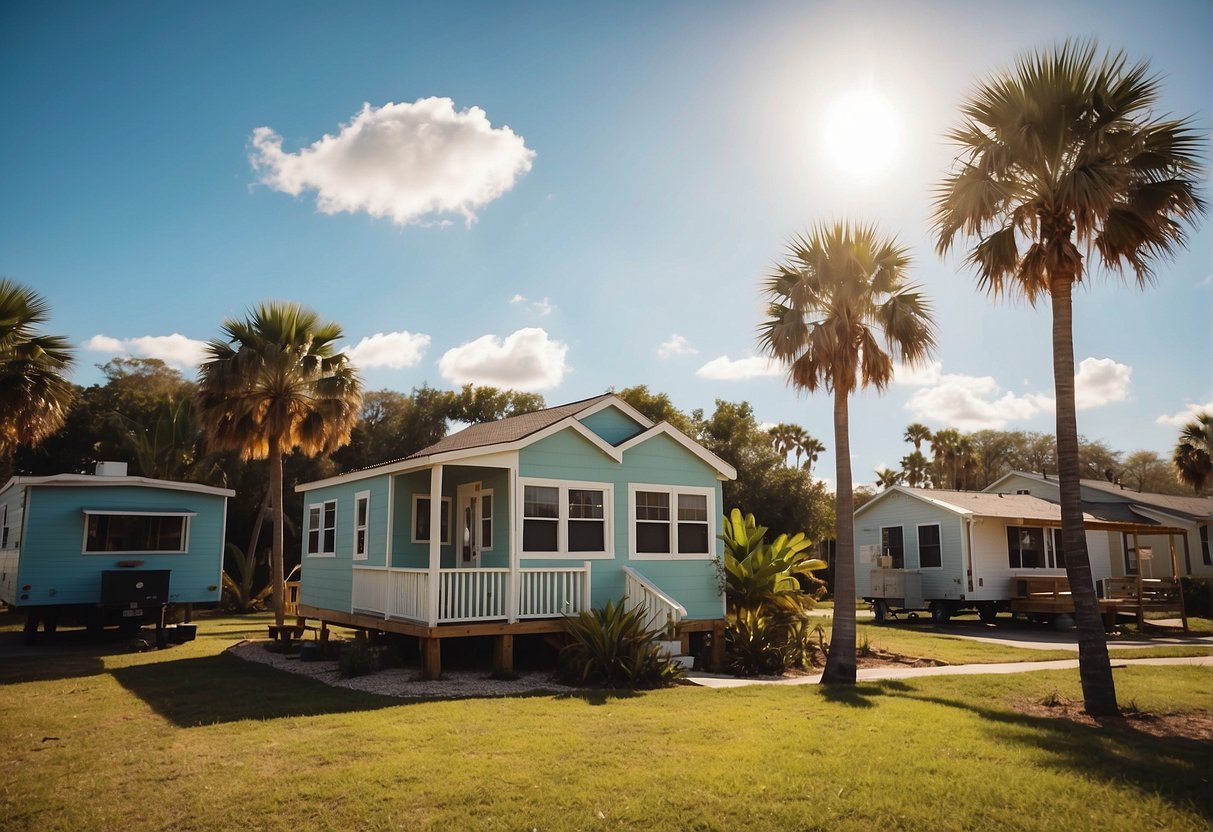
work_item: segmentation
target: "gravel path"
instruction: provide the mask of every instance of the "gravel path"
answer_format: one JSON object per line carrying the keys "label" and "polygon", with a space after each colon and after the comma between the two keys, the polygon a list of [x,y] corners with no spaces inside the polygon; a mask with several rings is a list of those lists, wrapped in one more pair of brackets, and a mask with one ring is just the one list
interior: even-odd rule
{"label": "gravel path", "polygon": [[418,668],[386,669],[364,676],[342,679],[335,661],[301,662],[296,654],[277,653],[266,648],[270,641],[242,641],[226,651],[244,660],[268,665],[279,670],[309,677],[333,686],[375,694],[412,699],[506,697],[538,692],[570,692],[576,690],[554,680],[549,673],[520,674],[515,680],[492,680],[484,670],[445,670],[441,679],[432,681],[420,680]]}

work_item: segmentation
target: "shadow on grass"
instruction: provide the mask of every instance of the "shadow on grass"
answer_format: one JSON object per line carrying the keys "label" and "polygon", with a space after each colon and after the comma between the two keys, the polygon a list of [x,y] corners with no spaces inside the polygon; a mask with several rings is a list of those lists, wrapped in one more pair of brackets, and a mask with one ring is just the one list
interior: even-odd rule
{"label": "shadow on grass", "polygon": [[905,685],[904,690],[891,695],[967,711],[987,721],[1001,742],[1026,746],[1042,751],[1050,757],[1049,765],[1075,773],[1084,778],[1099,778],[1116,785],[1126,784],[1125,771],[1133,771],[1135,776],[1131,783],[1146,796],[1159,795],[1180,809],[1196,811],[1207,820],[1213,819],[1209,790],[1210,742],[1183,737],[1154,735],[1134,727],[1132,721],[1118,717],[1098,720],[1096,726],[1061,717],[1043,717],[983,706],[967,701],[924,695]]}
{"label": "shadow on grass", "polygon": [[851,685],[818,685],[822,696],[827,701],[859,708],[870,708],[876,705],[876,698],[913,689],[903,682],[892,680],[883,680],[878,682],[861,682]]}
{"label": "shadow on grass", "polygon": [[112,670],[112,675],[121,685],[144,701],[158,713],[180,728],[252,719],[258,720],[375,710],[404,704],[401,700],[330,686],[306,677],[288,674],[228,655],[219,655],[151,663]]}

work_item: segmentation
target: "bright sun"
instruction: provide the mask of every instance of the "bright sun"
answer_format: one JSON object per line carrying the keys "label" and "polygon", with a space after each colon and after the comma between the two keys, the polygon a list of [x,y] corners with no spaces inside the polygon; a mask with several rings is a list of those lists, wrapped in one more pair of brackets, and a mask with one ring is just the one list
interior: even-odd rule
{"label": "bright sun", "polygon": [[851,90],[840,93],[826,108],[820,125],[823,150],[828,160],[844,174],[850,176],[868,177],[880,174],[889,168],[903,142],[901,119],[895,107],[884,97],[872,91]]}

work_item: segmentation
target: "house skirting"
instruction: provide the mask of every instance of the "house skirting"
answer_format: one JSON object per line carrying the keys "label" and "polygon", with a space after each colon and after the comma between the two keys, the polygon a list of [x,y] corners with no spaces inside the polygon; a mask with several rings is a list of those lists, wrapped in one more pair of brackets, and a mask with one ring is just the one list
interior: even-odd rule
{"label": "house skirting", "polygon": [[[488,636],[494,638],[494,671],[513,672],[513,637],[519,635],[566,633],[567,626],[565,617],[514,622],[492,622],[430,626],[408,620],[390,619],[375,615],[324,609],[300,603],[295,614],[301,619],[313,619],[320,622],[323,634],[332,625],[411,636],[420,639],[424,678],[438,678],[441,673],[441,644],[444,639]],[[712,633],[710,665],[715,669],[723,666],[725,621],[721,619],[683,620],[675,625],[685,652],[689,652],[690,633]]]}

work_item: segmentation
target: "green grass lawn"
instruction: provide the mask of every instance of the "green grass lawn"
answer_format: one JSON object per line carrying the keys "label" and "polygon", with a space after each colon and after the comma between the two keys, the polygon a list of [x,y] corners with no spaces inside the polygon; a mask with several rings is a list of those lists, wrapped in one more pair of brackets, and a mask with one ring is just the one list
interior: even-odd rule
{"label": "green grass lawn", "polygon": [[[240,636],[264,633],[264,617],[201,619],[198,641],[148,653],[123,653],[119,642],[92,648],[79,643],[0,658],[1,724],[0,830],[95,830],[612,829],[1051,830],[1207,830],[1209,822],[1209,742],[1151,736],[1132,722],[1102,727],[1016,711],[1014,702],[1079,697],[1076,673],[1048,671],[1012,676],[952,677],[866,684],[841,692],[815,687],[749,687],[723,691],[684,687],[635,695],[573,691],[502,700],[402,701],[338,689],[227,656],[222,650]],[[1209,712],[1213,673],[1205,667],[1116,669],[1119,700],[1146,712]]]}

